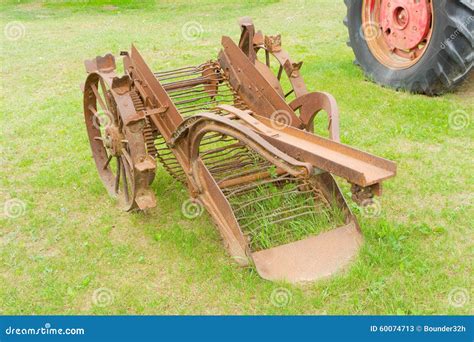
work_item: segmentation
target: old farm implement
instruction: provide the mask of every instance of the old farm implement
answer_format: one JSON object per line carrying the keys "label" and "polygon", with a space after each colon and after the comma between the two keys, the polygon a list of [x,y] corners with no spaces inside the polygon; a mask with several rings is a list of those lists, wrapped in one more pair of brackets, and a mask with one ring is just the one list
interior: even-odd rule
{"label": "old farm implement", "polygon": [[[110,195],[117,198],[124,210],[153,208],[156,204],[155,195],[150,187],[158,164],[187,187],[190,197],[205,208],[215,223],[230,255],[241,265],[254,265],[261,276],[269,280],[309,281],[330,275],[345,266],[356,254],[363,240],[356,218],[351,212],[333,177],[337,175],[352,184],[353,199],[360,204],[370,202],[373,196],[381,194],[381,182],[395,175],[396,165],[392,162],[352,148],[339,142],[337,104],[332,96],[322,92],[308,92],[300,74],[301,63],[294,63],[281,47],[280,36],[264,36],[260,31],[256,32],[250,19],[244,17],[241,21],[241,40],[237,45],[228,37],[222,37],[222,48],[216,60],[166,71],[152,72],[134,45],[129,52],[122,52],[125,76],[116,76],[114,57],[110,54],[84,62],[88,75],[84,87],[85,121],[96,167],[103,182]],[[329,115],[329,139],[313,134],[313,119],[320,110]]]}

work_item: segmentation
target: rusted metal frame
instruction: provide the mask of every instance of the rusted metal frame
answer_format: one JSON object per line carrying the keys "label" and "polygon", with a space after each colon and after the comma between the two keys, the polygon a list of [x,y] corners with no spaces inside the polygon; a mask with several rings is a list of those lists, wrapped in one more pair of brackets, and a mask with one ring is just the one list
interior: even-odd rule
{"label": "rusted metal frame", "polygon": [[[183,139],[186,133],[193,129],[197,123],[203,122],[207,122],[215,124],[219,124],[223,127],[228,127],[238,134],[240,136],[245,136],[244,143],[250,143],[255,146],[257,146],[254,150],[262,156],[281,168],[286,170],[287,172],[296,176],[307,175],[312,174],[312,167],[309,163],[301,162],[280,151],[260,137],[253,131],[246,127],[236,122],[212,113],[200,113],[184,121],[183,124],[178,127],[170,140],[170,145],[173,146]],[[199,147],[195,142],[191,141],[190,148],[190,152]],[[216,130],[216,132],[220,132],[220,130]],[[193,155],[192,151],[189,155]]]}
{"label": "rusted metal frame", "polygon": [[151,118],[165,139],[166,143],[170,145],[178,161],[183,167],[188,183],[189,191],[193,197],[198,197],[200,201],[204,204],[211,216],[218,226],[221,233],[224,239],[226,247],[231,255],[235,258],[237,262],[243,265],[248,265],[248,248],[245,240],[241,233],[237,222],[233,216],[232,211],[229,205],[226,206],[226,201],[224,196],[205,166],[197,155],[193,158],[188,152],[188,140],[183,140],[177,145],[170,141],[172,134],[179,131],[179,123],[184,121],[161,85],[148,68],[136,49],[132,45],[132,52],[131,59],[134,70],[139,72],[139,78],[146,82],[150,92],[149,96],[153,96],[159,105],[168,107],[165,117],[150,116]]}
{"label": "rusted metal frame", "polygon": [[[322,204],[342,207],[348,226],[339,228],[338,242],[343,240],[348,251],[343,257],[354,255],[354,248],[360,244],[360,237],[350,233],[355,242],[351,243],[343,232],[352,230],[357,223],[330,173],[340,174],[351,182],[360,177],[355,183],[362,191],[357,194],[365,197],[365,190],[380,191],[380,181],[394,175],[396,170],[392,163],[340,144],[329,144],[329,140],[306,133],[295,128],[310,129],[314,116],[323,108],[330,116],[330,137],[337,140],[337,107],[333,98],[321,93],[308,94],[299,72],[300,64],[293,63],[286,52],[282,52],[279,39],[264,41],[261,32],[256,35],[250,20],[244,20],[240,47],[245,50],[250,59],[227,37],[223,37],[224,48],[219,55],[220,66],[214,62],[204,63],[197,67],[189,67],[153,74],[134,47],[130,56],[125,57],[126,70],[132,78],[113,78],[111,86],[118,95],[124,95],[132,89],[140,94],[144,106],[131,105],[139,109],[129,117],[124,114],[124,132],[132,128],[145,135],[144,151],[153,150],[147,147],[153,137],[159,134],[160,147],[156,149],[157,158],[176,179],[186,180],[191,196],[202,202],[217,225],[229,252],[241,265],[249,264],[253,258],[260,274],[269,279],[285,272],[291,277],[299,275],[292,271],[294,267],[316,259],[328,259],[323,253],[311,253],[315,246],[322,247],[325,237],[317,241],[309,239],[282,246],[291,256],[285,259],[278,248],[252,254],[248,239],[241,229],[248,227],[255,230],[255,224],[263,217],[275,224],[295,219],[304,215],[313,215]],[[284,69],[289,78],[298,100],[288,105],[257,66],[256,50],[264,48],[267,65],[271,54],[280,62],[278,81]],[[252,192],[262,185],[281,187],[282,191],[276,194],[286,196],[285,192],[299,196],[298,203],[284,202],[280,211],[275,212],[268,208],[256,215],[244,209],[258,204],[272,194],[262,195],[252,199]],[[272,114],[286,113],[291,126],[281,129],[272,129]],[[110,72],[111,59],[107,57],[88,66]],[[214,112],[198,114],[183,120],[183,114],[206,110]],[[106,96],[100,107],[111,106],[111,97]],[[129,155],[124,153],[123,158],[133,164]],[[226,146],[214,148],[214,144],[225,143]],[[287,234],[290,230],[282,229],[278,234]],[[131,172],[124,165],[121,173]],[[89,93],[98,93],[98,89],[88,89]],[[233,139],[243,144],[234,147]],[[277,179],[274,171],[267,168],[276,166]],[[233,106],[226,105],[233,96]],[[287,190],[287,183],[292,183],[292,190]],[[204,145],[210,146],[206,151],[201,151]],[[146,159],[138,165],[148,165]],[[300,110],[300,118],[293,111]],[[215,137],[207,140],[208,133]],[[96,107],[90,106],[91,113]],[[224,136],[231,137],[228,142]],[[143,121],[146,127],[140,127]]]}
{"label": "rusted metal frame", "polygon": [[241,231],[238,223],[229,204],[210,173],[202,162],[196,156],[190,160],[192,174],[198,190],[198,198],[208,211],[211,217],[216,224],[223,239],[224,245],[228,252],[237,263],[243,266],[247,266],[251,263],[250,258],[250,251],[246,240]]}
{"label": "rusted metal frame", "polygon": [[[247,184],[250,182],[254,182],[263,179],[267,179],[271,177],[270,173],[266,171],[261,171],[263,172],[258,172],[250,174],[245,176],[241,176],[237,178],[228,179],[219,181],[218,184],[221,189],[225,190],[226,188],[230,188],[243,184]],[[286,172],[283,170],[279,169],[279,171],[277,171],[277,174],[281,174]]]}
{"label": "rusted metal frame", "polygon": [[254,118],[251,114],[254,114],[250,111],[244,111],[229,105],[221,105],[217,107],[232,114],[233,114],[243,121],[243,123],[249,125],[251,128],[269,135],[273,136],[277,136],[279,133],[279,131],[265,125],[259,120]]}
{"label": "rusted metal frame", "polygon": [[304,129],[310,132],[314,132],[314,124],[313,124],[315,116],[322,110],[323,110],[327,113],[329,120],[328,130],[330,139],[338,142],[340,141],[339,126],[339,113],[337,103],[333,96],[331,94],[324,92],[311,92],[298,97],[288,105],[295,111],[300,110],[300,115],[299,117],[305,126]]}
{"label": "rusted metal frame", "polygon": [[[210,213],[219,224],[220,230],[232,255],[242,250],[237,248],[238,243],[241,247],[245,246],[246,255],[249,255],[248,246],[245,238],[240,228],[229,203],[210,173],[201,161],[199,157],[199,145],[202,138],[209,132],[217,132],[234,137],[254,149],[280,167],[287,168],[287,171],[300,176],[302,171],[306,174],[307,170],[302,170],[294,169],[264,150],[269,147],[273,150],[265,141],[250,131],[246,132],[242,132],[240,128],[247,130],[245,127],[241,127],[230,120],[213,114],[200,114],[201,120],[186,120],[191,122],[190,126],[186,126],[187,138],[190,142],[189,147],[189,153],[193,176],[197,185],[199,194],[199,199],[209,207]],[[182,143],[184,139],[179,139],[182,135],[174,137],[173,145]],[[305,167],[295,160],[293,162],[301,167]],[[280,157],[288,159],[285,155]],[[278,154],[283,155],[279,151]]]}
{"label": "rusted metal frame", "polygon": [[302,63],[294,63],[290,58],[288,53],[285,50],[281,49],[278,51],[269,51],[278,61],[287,75],[290,82],[295,93],[296,97],[302,96],[308,93],[308,91],[299,70],[300,70]]}
{"label": "rusted metal frame", "polygon": [[[269,127],[251,116],[246,112],[237,109],[230,106],[222,105],[221,108],[231,112],[236,115],[246,123],[250,125],[253,128],[269,137],[273,137],[286,144],[284,151],[293,155],[308,158],[303,160],[309,160],[313,162],[313,166],[317,167],[319,166],[326,171],[331,168],[333,173],[338,174],[338,172],[334,171],[336,168],[341,172],[347,174],[350,172],[354,173],[354,170],[351,170],[349,164],[349,160],[345,163],[349,165],[338,165],[330,164],[333,162],[326,159],[318,159],[319,156],[315,156],[309,149],[303,151],[299,148],[299,144],[288,142],[283,142],[281,135],[281,130],[277,130]],[[356,176],[358,180],[351,179],[350,182],[365,181],[363,173]],[[380,179],[377,183],[364,185],[364,187],[368,186],[372,187],[382,181]],[[367,158],[372,158],[370,157],[378,158],[365,153],[362,157]],[[375,189],[378,194],[380,191],[381,185],[377,185]],[[392,167],[395,165],[391,162],[384,166]],[[300,135],[305,133],[298,133],[298,131],[293,129],[294,133]],[[351,152],[355,152],[356,155],[358,150],[350,151]],[[380,161],[385,164],[385,159]],[[291,129],[292,128],[288,128],[287,131]],[[308,140],[307,136],[305,140]]]}
{"label": "rusted metal frame", "polygon": [[[266,128],[263,130],[259,129],[255,131],[273,145],[277,147],[289,155],[297,157],[310,163],[315,167],[344,178],[350,182],[364,187],[378,183],[388,178],[393,177],[396,173],[396,164],[391,161],[384,159],[331,140],[300,130],[290,127],[285,127],[277,129],[271,128],[271,121],[264,117],[254,115],[254,118],[261,122]],[[318,155],[318,150],[322,151],[327,155],[324,157]],[[364,169],[371,174],[363,174]],[[270,136],[266,131],[271,131]]]}
{"label": "rusted metal frame", "polygon": [[241,29],[241,35],[239,41],[239,48],[248,56],[249,60],[253,63],[256,58],[256,53],[253,44],[253,40],[255,33],[255,29],[251,19],[248,17],[244,17],[239,20],[239,24]]}
{"label": "rusted metal frame", "polygon": [[248,105],[251,110],[258,114],[269,118],[276,113],[281,112],[288,116],[290,126],[302,127],[302,122],[279,94],[272,88],[268,82],[258,71],[255,67],[233,41],[228,37],[224,36],[222,39],[222,44],[224,48],[219,54],[218,60],[226,75],[232,87],[236,90],[238,94]]}
{"label": "rusted metal frame", "polygon": [[162,115],[151,115],[150,119],[155,125],[165,140],[165,142],[168,142],[174,130],[183,120],[178,111],[170,99],[162,85],[159,82],[148,67],[146,63],[134,45],[132,45],[130,59],[132,67],[131,72],[132,75],[136,75],[134,78],[136,83],[140,84],[143,88],[144,96],[153,99],[157,107],[166,108]]}
{"label": "rusted metal frame", "polygon": [[[135,82],[139,83],[142,87],[141,91],[146,94],[141,95],[147,97],[149,102],[159,108],[165,109],[161,114],[149,116],[150,121],[153,123],[163,137],[166,145],[168,145],[171,137],[176,128],[184,121],[163,87],[148,66],[136,48],[132,45],[130,56],[127,56],[130,60],[131,69],[129,73],[134,77]],[[189,159],[182,146],[171,149],[176,159],[183,168],[189,193],[192,197],[196,197],[196,186],[193,178],[188,172],[190,169]]]}
{"label": "rusted metal frame", "polygon": [[[244,169],[244,170],[231,175],[220,179],[218,183],[227,181],[232,179],[236,179],[245,177],[249,177],[250,181],[251,180],[259,179],[255,176],[256,174],[261,175],[265,175],[265,174],[269,177],[270,177],[270,173],[266,172],[261,172],[259,171],[263,168],[259,165],[252,165],[255,166],[251,169]],[[253,164],[248,164],[251,165]]]}
{"label": "rusted metal frame", "polygon": [[[280,70],[279,68],[277,79],[280,80],[282,71],[285,70],[297,98],[308,92],[303,79],[299,71],[301,67],[302,63],[294,63],[290,58],[288,53],[279,46],[273,46],[268,44],[269,39],[263,39],[263,36],[259,30],[257,37],[254,26],[250,18],[243,18],[240,23],[242,33],[239,42],[239,46],[252,63],[255,63],[256,57],[260,48],[265,51],[266,66],[270,68],[269,54],[273,55],[280,65]],[[286,98],[289,95],[285,95]]]}

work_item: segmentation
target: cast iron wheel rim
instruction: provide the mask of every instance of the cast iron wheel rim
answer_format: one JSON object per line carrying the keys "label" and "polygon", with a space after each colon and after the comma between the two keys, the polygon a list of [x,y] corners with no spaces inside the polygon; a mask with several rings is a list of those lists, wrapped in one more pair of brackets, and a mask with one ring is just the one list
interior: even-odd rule
{"label": "cast iron wheel rim", "polygon": [[84,106],[85,122],[93,157],[100,177],[110,196],[117,199],[121,208],[127,211],[134,207],[135,199],[135,180],[134,169],[130,149],[128,142],[128,135],[125,131],[123,125],[118,109],[111,90],[107,86],[105,81],[98,74],[92,74],[86,83],[86,87],[84,91]]}
{"label": "cast iron wheel rim", "polygon": [[366,41],[369,49],[375,58],[383,65],[391,69],[406,69],[416,64],[422,57],[428,48],[434,28],[434,16],[432,0],[421,0],[417,3],[409,3],[405,0],[363,0],[362,5],[362,24],[360,29],[360,33]]}

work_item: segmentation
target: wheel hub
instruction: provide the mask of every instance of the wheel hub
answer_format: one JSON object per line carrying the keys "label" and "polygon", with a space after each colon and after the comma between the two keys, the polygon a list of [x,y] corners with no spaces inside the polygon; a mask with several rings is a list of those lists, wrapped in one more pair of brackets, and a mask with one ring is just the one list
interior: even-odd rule
{"label": "wheel hub", "polygon": [[391,50],[410,50],[415,48],[425,40],[430,32],[431,18],[431,6],[428,0],[411,1],[405,0],[382,0],[380,11],[380,22],[385,40]]}
{"label": "wheel hub", "polygon": [[113,156],[117,156],[121,155],[122,147],[122,142],[123,138],[118,127],[114,126],[110,126],[106,128],[105,132],[104,145],[110,152]]}

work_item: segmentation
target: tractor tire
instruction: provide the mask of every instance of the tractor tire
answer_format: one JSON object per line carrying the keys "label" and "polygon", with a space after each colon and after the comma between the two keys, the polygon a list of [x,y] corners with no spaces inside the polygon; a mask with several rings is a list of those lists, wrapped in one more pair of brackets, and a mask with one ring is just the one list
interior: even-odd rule
{"label": "tractor tire", "polygon": [[[471,0],[425,0],[425,8],[431,8],[424,13],[430,13],[424,23],[429,35],[423,37],[424,44],[415,45],[413,51],[394,48],[394,35],[394,31],[383,24],[391,25],[393,20],[396,29],[401,29],[396,36],[401,47],[406,41],[400,40],[413,37],[400,37],[400,33],[408,32],[408,35],[416,33],[417,27],[413,18],[415,13],[419,14],[419,7],[399,16],[395,15],[407,10],[404,6],[403,0],[392,0],[392,8],[386,0],[379,1],[379,13],[374,14],[373,0],[367,5],[367,0],[345,0],[347,15],[343,23],[348,27],[349,35],[348,45],[353,49],[356,59],[355,63],[362,68],[367,78],[381,85],[400,90],[429,95],[438,95],[450,91],[466,79],[473,66],[474,52],[474,7]],[[372,24],[376,29],[378,35],[372,36],[367,33],[367,17],[381,23]],[[408,54],[405,60],[399,55],[404,53]],[[399,12],[390,12],[396,5]],[[412,6],[406,1],[407,7]],[[390,14],[382,15],[383,11]]]}

